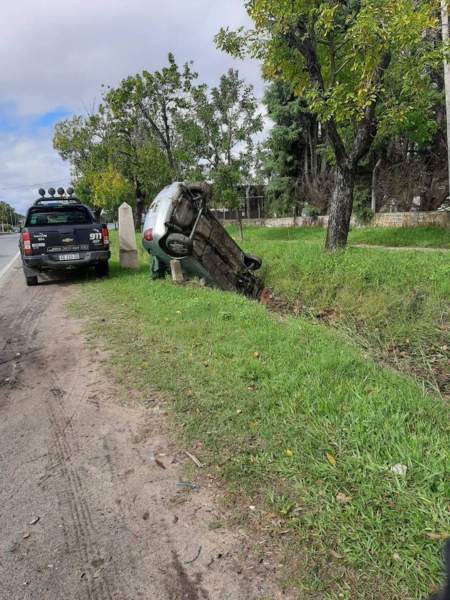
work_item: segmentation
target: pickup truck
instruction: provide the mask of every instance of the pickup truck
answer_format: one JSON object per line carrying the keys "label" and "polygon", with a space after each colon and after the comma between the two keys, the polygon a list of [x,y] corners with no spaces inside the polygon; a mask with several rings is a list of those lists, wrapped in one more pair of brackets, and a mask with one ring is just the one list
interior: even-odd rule
{"label": "pickup truck", "polygon": [[46,271],[55,271],[94,268],[98,276],[106,276],[108,272],[108,261],[110,257],[108,227],[104,224],[100,224],[88,207],[82,204],[75,198],[64,199],[44,198],[37,200],[27,213],[25,224],[21,231],[19,246],[25,278],[28,286],[38,285],[38,273]]}

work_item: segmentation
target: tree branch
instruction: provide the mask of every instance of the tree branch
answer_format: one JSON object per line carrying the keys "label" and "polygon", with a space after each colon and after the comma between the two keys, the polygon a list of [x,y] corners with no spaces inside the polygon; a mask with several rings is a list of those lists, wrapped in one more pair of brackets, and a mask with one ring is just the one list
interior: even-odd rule
{"label": "tree branch", "polygon": [[[305,60],[308,73],[311,81],[323,98],[325,97],[325,87],[319,59],[317,53],[313,36],[307,30],[305,21],[300,19],[297,23],[295,29],[288,31],[285,35],[286,42],[300,53]],[[335,153],[338,164],[344,164],[348,159],[348,155],[334,119],[330,119],[324,125],[326,131]]]}
{"label": "tree branch", "polygon": [[365,156],[370,149],[371,144],[377,133],[378,128],[378,124],[375,113],[380,94],[382,82],[386,71],[389,66],[391,59],[391,54],[387,51],[382,56],[375,70],[373,80],[373,84],[376,91],[376,98],[366,109],[362,121],[358,124],[358,128],[352,146],[349,159],[353,168],[355,168],[360,160]]}

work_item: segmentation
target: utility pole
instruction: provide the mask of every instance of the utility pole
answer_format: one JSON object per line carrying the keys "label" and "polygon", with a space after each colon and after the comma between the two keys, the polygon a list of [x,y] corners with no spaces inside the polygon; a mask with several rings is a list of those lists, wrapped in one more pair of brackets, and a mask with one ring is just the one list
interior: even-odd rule
{"label": "utility pole", "polygon": [[450,197],[450,66],[447,55],[449,38],[449,17],[448,0],[441,0],[442,33],[442,37],[444,46],[444,81],[445,85],[446,107],[447,135],[447,152],[448,158],[449,180],[449,190],[448,197]]}

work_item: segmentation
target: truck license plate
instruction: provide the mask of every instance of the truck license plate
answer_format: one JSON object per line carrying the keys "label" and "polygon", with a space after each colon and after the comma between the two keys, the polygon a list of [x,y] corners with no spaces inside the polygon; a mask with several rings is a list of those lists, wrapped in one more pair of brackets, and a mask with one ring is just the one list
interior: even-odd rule
{"label": "truck license plate", "polygon": [[62,261],[69,261],[81,259],[79,253],[69,253],[67,254],[60,254],[59,256],[59,260]]}

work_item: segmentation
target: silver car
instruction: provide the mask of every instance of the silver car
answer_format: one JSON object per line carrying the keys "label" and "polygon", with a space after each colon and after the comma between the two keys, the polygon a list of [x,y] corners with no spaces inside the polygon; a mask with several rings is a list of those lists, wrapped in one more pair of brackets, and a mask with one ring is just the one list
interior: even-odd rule
{"label": "silver car", "polygon": [[255,298],[261,294],[262,282],[253,272],[261,267],[261,259],[245,253],[230,236],[207,206],[210,193],[207,186],[175,182],[162,190],[150,206],[144,223],[143,246],[163,268],[168,269],[171,260],[176,258],[180,261],[183,272],[188,275],[202,278],[209,284],[224,290],[233,291]]}

